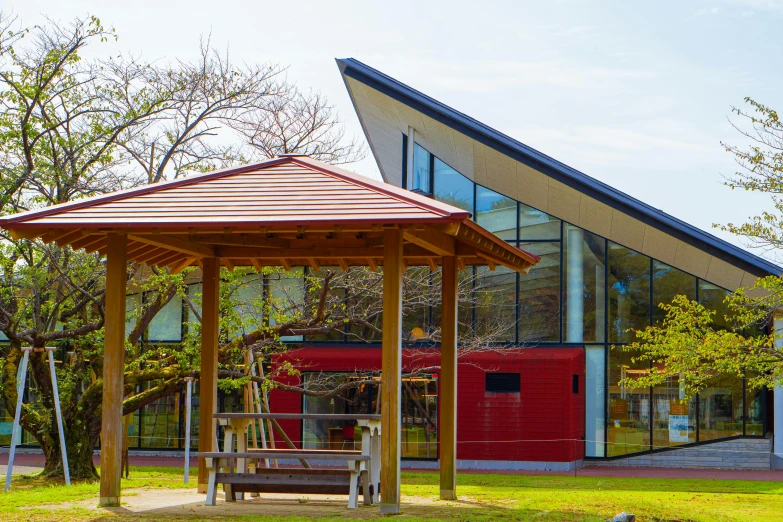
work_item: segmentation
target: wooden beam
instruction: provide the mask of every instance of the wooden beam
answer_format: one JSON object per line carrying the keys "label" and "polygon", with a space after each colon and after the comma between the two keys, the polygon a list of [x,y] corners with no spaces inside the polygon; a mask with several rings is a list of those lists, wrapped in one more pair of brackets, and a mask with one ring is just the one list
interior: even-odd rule
{"label": "wooden beam", "polygon": [[[203,266],[202,285],[202,318],[201,341],[201,360],[199,394],[200,404],[198,449],[200,453],[216,451],[216,425],[212,415],[216,413],[217,401],[217,387],[219,312],[220,274],[220,260],[216,258],[204,258],[200,260]],[[206,493],[208,481],[206,464],[204,459],[200,458],[198,462],[198,492]]]}
{"label": "wooden beam", "polygon": [[149,260],[153,259],[159,256],[163,253],[170,252],[166,249],[162,248],[151,245],[153,249],[147,252],[142,255],[134,256],[134,260],[138,263],[145,263]]}
{"label": "wooden beam", "polygon": [[318,259],[313,258],[310,258],[309,261],[311,268],[315,271],[316,271],[320,270],[320,265],[317,260]]}
{"label": "wooden beam", "polygon": [[378,264],[375,259],[371,258],[368,258],[367,261],[368,266],[374,271],[377,271],[378,267]]}
{"label": "wooden beam", "polygon": [[212,247],[195,243],[174,237],[160,234],[135,234],[127,236],[132,240],[146,243],[187,254],[197,258],[210,257],[214,257],[215,253]]}
{"label": "wooden beam", "polygon": [[402,357],[402,286],[403,264],[403,239],[401,230],[394,228],[385,231],[384,248],[383,303],[381,411],[382,420],[381,445],[381,514],[399,514],[400,508],[400,420]]}
{"label": "wooden beam", "polygon": [[428,257],[427,260],[429,266],[432,271],[436,271],[437,269],[437,265],[434,258],[430,257]]}
{"label": "wooden beam", "polygon": [[119,506],[121,493],[122,447],[122,416],[125,340],[127,261],[126,257],[127,239],[124,235],[113,233],[107,236],[106,282],[105,299],[105,321],[103,367],[103,383],[101,427],[101,449],[100,506]]}
{"label": "wooden beam", "polygon": [[233,272],[233,271],[235,267],[234,263],[229,259],[222,259],[222,263],[225,265],[228,270]]}
{"label": "wooden beam", "polygon": [[183,260],[173,264],[168,265],[172,274],[178,274],[183,270],[191,265],[195,259],[193,258],[187,258]]}
{"label": "wooden beam", "polygon": [[280,261],[282,267],[287,271],[291,271],[291,266],[290,262],[286,259],[285,258],[281,258]]}
{"label": "wooden beam", "polygon": [[187,239],[194,243],[203,243],[211,245],[238,246],[263,247],[271,247],[286,248],[290,247],[290,240],[284,239],[266,237],[266,234],[190,234]]}
{"label": "wooden beam", "polygon": [[257,259],[252,259],[252,264],[256,270],[259,274],[263,273],[263,264]]}
{"label": "wooden beam", "polygon": [[12,239],[17,240],[30,239],[37,238],[41,236],[50,232],[50,229],[34,229],[30,228],[16,229],[12,228],[8,229]]}
{"label": "wooden beam", "polygon": [[[233,259],[278,259],[282,258],[293,259],[308,259],[314,257],[314,249],[292,249],[237,247],[216,247],[215,252],[218,257],[229,257]],[[383,258],[383,247],[342,248],[334,247],[322,247],[317,250],[317,258],[324,264],[323,260],[327,259],[336,260],[342,258],[366,261],[367,257]],[[433,253],[429,250],[413,244],[405,244],[403,254],[407,257],[432,257]]]}
{"label": "wooden beam", "polygon": [[50,231],[41,237],[42,241],[47,244],[55,242],[59,245],[61,240],[66,242],[60,246],[64,246],[69,240],[69,236],[73,236],[75,238],[82,236],[82,230],[64,229],[66,230],[58,229]]}
{"label": "wooden beam", "polygon": [[85,235],[69,244],[73,250],[77,250],[83,248],[87,248],[91,245],[102,242],[106,239],[106,235]]}
{"label": "wooden beam", "polygon": [[149,266],[165,266],[169,261],[180,258],[184,255],[182,253],[177,251],[163,250],[162,252],[146,261]]}
{"label": "wooden beam", "polygon": [[441,329],[441,369],[439,385],[439,404],[440,472],[440,499],[445,500],[456,500],[457,387],[457,359],[458,275],[456,257],[446,255],[442,260],[442,306]]}
{"label": "wooden beam", "polygon": [[418,232],[410,229],[403,232],[403,236],[405,240],[426,249],[439,256],[451,256],[455,255],[455,248],[456,243],[454,237],[442,233],[432,228],[428,227],[424,232]]}
{"label": "wooden beam", "polygon": [[341,258],[337,260],[340,267],[343,271],[348,271],[349,267],[349,265],[347,261],[345,259]]}

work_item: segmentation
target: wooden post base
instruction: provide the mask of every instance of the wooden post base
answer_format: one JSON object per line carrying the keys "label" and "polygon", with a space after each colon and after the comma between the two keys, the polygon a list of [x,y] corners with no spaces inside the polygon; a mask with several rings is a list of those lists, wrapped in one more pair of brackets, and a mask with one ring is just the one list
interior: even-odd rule
{"label": "wooden post base", "polygon": [[208,489],[208,484],[203,484],[199,483],[197,488],[197,492],[203,494],[207,493]]}
{"label": "wooden post base", "polygon": [[380,508],[380,515],[385,515],[400,514],[400,508],[399,504],[395,503],[387,504],[381,503]]}
{"label": "wooden post base", "polygon": [[443,500],[457,500],[456,490],[447,490],[441,489],[440,492],[440,499]]}
{"label": "wooden post base", "polygon": [[120,497],[105,497],[101,496],[98,504],[102,507],[120,507]]}

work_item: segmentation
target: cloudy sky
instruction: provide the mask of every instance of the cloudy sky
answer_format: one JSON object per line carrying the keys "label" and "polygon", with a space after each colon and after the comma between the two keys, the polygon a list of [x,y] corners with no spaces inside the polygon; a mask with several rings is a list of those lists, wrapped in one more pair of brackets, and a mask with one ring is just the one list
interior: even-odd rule
{"label": "cloudy sky", "polygon": [[[431,96],[563,162],[694,225],[737,243],[736,239],[713,230],[713,223],[739,222],[768,204],[766,198],[731,191],[721,184],[735,169],[731,156],[722,149],[720,142],[742,143],[727,120],[733,106],[741,106],[746,96],[783,109],[780,26],[783,19],[783,0],[750,0],[654,2],[542,1],[354,1],[239,2],[228,0],[102,2],[95,0],[3,0],[2,10],[15,14],[28,24],[41,22],[43,15],[62,21],[90,13],[117,29],[120,39],[115,48],[141,54],[148,59],[189,59],[195,55],[200,36],[210,34],[214,45],[228,48],[235,59],[250,62],[277,62],[288,67],[289,79],[329,96],[352,134],[362,133],[333,58],[354,57]],[[370,157],[350,167],[364,175],[378,176],[375,162]]]}

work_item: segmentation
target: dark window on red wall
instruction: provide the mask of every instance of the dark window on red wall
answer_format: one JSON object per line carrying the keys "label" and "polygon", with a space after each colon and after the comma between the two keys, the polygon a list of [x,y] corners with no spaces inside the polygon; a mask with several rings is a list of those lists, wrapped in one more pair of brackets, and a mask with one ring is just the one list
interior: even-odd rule
{"label": "dark window on red wall", "polygon": [[499,393],[520,393],[520,373],[486,373],[486,392]]}
{"label": "dark window on red wall", "polygon": [[579,375],[575,374],[573,375],[572,376],[572,393],[575,394],[579,394]]}

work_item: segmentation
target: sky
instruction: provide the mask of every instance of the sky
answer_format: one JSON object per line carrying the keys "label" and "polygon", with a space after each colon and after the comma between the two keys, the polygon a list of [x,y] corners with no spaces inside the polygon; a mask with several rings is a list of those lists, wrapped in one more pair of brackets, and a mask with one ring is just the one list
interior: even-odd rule
{"label": "sky", "polygon": [[[214,46],[228,49],[236,61],[273,62],[287,66],[288,79],[327,96],[345,123],[348,134],[364,137],[334,59],[351,56],[550,156],[674,216],[738,245],[743,241],[712,228],[715,223],[740,223],[771,205],[766,197],[732,190],[722,184],[736,170],[736,164],[720,143],[744,144],[729,122],[732,107],[742,107],[747,96],[774,107],[783,107],[780,27],[783,20],[783,0],[742,0],[630,2],[566,1],[344,1],[248,2],[203,0],[110,2],[91,0],[3,0],[0,7],[28,24],[41,23],[44,16],[66,22],[78,16],[95,15],[119,33],[116,49],[152,60],[194,59],[200,38],[209,35]],[[348,168],[368,176],[379,177],[377,166],[368,151],[368,157]]]}

